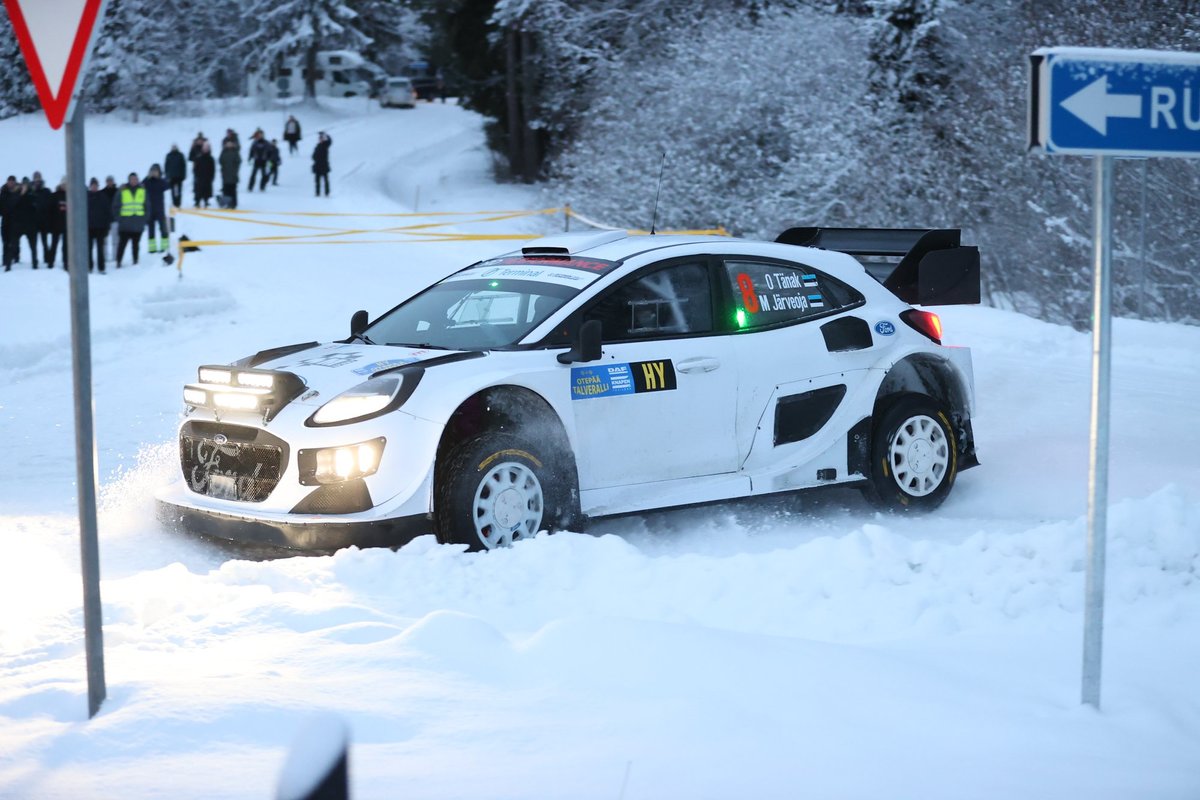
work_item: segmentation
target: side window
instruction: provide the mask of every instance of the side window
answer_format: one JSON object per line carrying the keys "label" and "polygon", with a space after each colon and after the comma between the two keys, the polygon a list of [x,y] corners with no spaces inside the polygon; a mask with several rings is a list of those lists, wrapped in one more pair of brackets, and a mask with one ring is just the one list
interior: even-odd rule
{"label": "side window", "polygon": [[685,263],[665,267],[626,284],[604,298],[586,313],[585,319],[599,319],[602,324],[603,341],[622,341],[675,335],[708,333],[712,331],[711,291],[708,268],[705,263]]}
{"label": "side window", "polygon": [[758,328],[784,323],[800,321],[864,301],[860,293],[845,284],[810,268],[774,263],[739,260],[725,261],[725,271],[735,308],[735,324],[742,329]]}

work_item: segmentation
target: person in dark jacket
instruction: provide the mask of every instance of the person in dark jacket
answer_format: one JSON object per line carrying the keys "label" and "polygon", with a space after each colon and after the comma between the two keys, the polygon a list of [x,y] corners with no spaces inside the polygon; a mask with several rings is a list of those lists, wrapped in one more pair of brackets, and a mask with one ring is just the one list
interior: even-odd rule
{"label": "person in dark jacket", "polygon": [[164,161],[164,168],[165,176],[170,186],[173,207],[180,208],[182,200],[182,189],[183,183],[187,176],[187,162],[177,145],[173,144]]}
{"label": "person in dark jacket", "polygon": [[315,179],[316,196],[320,196],[322,181],[324,181],[325,195],[328,196],[330,191],[329,179],[330,165],[329,152],[332,142],[331,137],[324,132],[320,132],[318,142],[314,149],[312,157],[313,163],[312,169]]}
{"label": "person in dark jacket", "polygon": [[222,141],[222,151],[231,140],[238,150],[240,159],[240,141],[237,133],[232,128],[228,128],[225,136]]}
{"label": "person in dark jacket", "polygon": [[126,243],[132,243],[132,264],[137,265],[139,255],[140,239],[145,227],[147,216],[147,204],[146,189],[139,184],[137,173],[130,173],[127,184],[121,187],[117,193],[112,208],[118,230],[118,241],[116,257],[116,268],[121,268]]}
{"label": "person in dark jacket", "polygon": [[300,124],[293,115],[290,115],[285,125],[283,137],[289,146],[289,154],[294,154],[298,152],[298,143],[301,139],[301,128]]}
{"label": "person in dark jacket", "polygon": [[9,175],[4,185],[0,189],[0,231],[3,244],[3,265],[5,271],[11,271],[11,267],[17,260],[19,246],[17,236],[15,232],[16,225],[14,212],[19,189],[15,176]]}
{"label": "person in dark jacket", "polygon": [[[112,206],[101,189],[97,180],[94,176],[90,181],[87,202],[88,245],[89,257],[89,272],[98,264],[99,274],[105,274],[105,254],[106,240],[112,221]],[[94,243],[95,258],[91,257]]]}
{"label": "person in dark jacket", "polygon": [[146,217],[148,224],[148,253],[167,252],[169,245],[169,235],[167,224],[165,194],[169,187],[167,181],[163,178],[159,164],[153,164],[142,184],[146,193]]}
{"label": "person in dark jacket", "polygon": [[27,178],[23,178],[14,207],[15,232],[17,236],[19,249],[19,240],[22,236],[27,239],[29,245],[33,270],[38,269],[37,244],[38,226],[37,209],[35,205],[31,181]]}
{"label": "person in dark jacket", "polygon": [[[100,190],[105,196],[111,208],[114,204],[119,190],[113,175],[106,176],[104,187]],[[115,214],[109,214],[115,218],[110,222],[111,227],[109,243],[110,251],[110,256],[115,259],[118,239],[118,233],[116,227],[116,223]]]}
{"label": "person in dark jacket", "polygon": [[195,207],[208,207],[213,195],[213,185],[215,177],[216,165],[209,142],[205,141],[200,152],[194,161],[193,170],[193,182],[195,202]]}
{"label": "person in dark jacket", "polygon": [[204,145],[208,143],[202,132],[198,132],[197,136],[191,144],[187,158],[191,162],[195,162],[196,159],[202,151]]}
{"label": "person in dark jacket", "polygon": [[62,249],[64,270],[68,270],[66,202],[67,198],[66,185],[66,179],[63,178],[52,194],[49,215],[49,224],[51,235],[51,245],[44,250],[47,266],[52,269],[61,241]]}
{"label": "person in dark jacket", "polygon": [[269,169],[268,165],[269,151],[269,146],[261,129],[255,131],[248,152],[248,158],[252,164],[252,170],[247,191],[252,191],[257,177],[261,175],[260,191],[264,191],[269,179]]}
{"label": "person in dark jacket", "polygon": [[39,170],[32,173],[32,189],[37,221],[37,237],[40,241],[42,250],[47,264],[52,267],[54,259],[50,252],[52,205],[52,190],[46,185]]}
{"label": "person in dark jacket", "polygon": [[281,159],[281,153],[276,140],[272,139],[269,145],[268,152],[268,164],[272,185],[278,186],[278,176]]}
{"label": "person in dark jacket", "polygon": [[236,210],[237,204],[238,173],[242,159],[238,150],[238,146],[235,140],[226,139],[218,161],[220,167],[222,183],[222,193],[225,198],[224,206]]}

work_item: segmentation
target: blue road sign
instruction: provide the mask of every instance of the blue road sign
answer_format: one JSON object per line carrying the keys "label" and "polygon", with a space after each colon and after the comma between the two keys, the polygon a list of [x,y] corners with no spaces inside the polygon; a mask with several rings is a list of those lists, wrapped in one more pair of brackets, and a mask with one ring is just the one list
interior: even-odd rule
{"label": "blue road sign", "polygon": [[1200,54],[1139,50],[1075,48],[1044,48],[1031,55],[1029,147],[1053,154],[1105,155],[1147,157],[1200,157]]}

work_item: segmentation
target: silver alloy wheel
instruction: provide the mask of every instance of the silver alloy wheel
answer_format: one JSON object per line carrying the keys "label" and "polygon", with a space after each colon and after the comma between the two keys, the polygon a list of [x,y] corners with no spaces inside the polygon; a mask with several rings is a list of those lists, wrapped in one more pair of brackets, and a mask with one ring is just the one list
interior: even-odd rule
{"label": "silver alloy wheel", "polygon": [[893,477],[899,487],[908,495],[922,497],[933,493],[944,481],[950,461],[950,444],[940,424],[934,419],[926,415],[916,415],[906,419],[897,429],[889,446],[889,461]]}
{"label": "silver alloy wheel", "polygon": [[481,479],[474,496],[473,517],[476,536],[489,549],[510,545],[516,539],[532,538],[540,529],[543,516],[544,498],[540,482],[532,470],[523,464],[515,462],[504,462],[491,468]]}

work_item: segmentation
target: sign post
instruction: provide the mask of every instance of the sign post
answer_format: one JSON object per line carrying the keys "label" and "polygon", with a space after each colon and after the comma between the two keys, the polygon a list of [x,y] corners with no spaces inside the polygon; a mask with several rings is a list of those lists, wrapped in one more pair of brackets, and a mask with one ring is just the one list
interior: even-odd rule
{"label": "sign post", "polygon": [[90,346],[90,318],[88,294],[88,255],[84,144],[84,112],[77,106],[78,92],[98,20],[102,19],[106,0],[5,0],[6,8],[51,128],[65,127],[67,178],[67,233],[66,248],[70,272],[70,292],[72,316],[72,358],[75,398],[77,497],[79,511],[89,718],[96,716],[106,695],[103,651],[96,499],[97,491]]}
{"label": "sign post", "polygon": [[1099,708],[1100,699],[1107,516],[1111,334],[1111,266],[1113,157],[1200,157],[1200,54],[1159,51],[1059,47],[1040,49],[1031,54],[1028,91],[1028,149],[1048,154],[1093,156],[1095,160],[1094,225],[1094,292],[1089,473],[1089,493],[1081,702]]}

